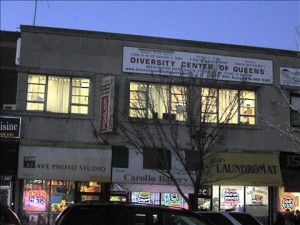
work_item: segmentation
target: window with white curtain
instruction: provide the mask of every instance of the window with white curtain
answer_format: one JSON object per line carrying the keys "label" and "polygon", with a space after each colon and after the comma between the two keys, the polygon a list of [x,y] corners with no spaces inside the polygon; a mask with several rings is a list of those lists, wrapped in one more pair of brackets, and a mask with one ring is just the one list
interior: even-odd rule
{"label": "window with white curtain", "polygon": [[202,98],[201,116],[202,122],[218,123],[239,124],[249,124],[254,125],[256,122],[256,95],[254,91],[238,90],[225,89],[207,88],[202,88],[201,94]]}
{"label": "window with white curtain", "polygon": [[185,120],[186,116],[186,112],[185,108],[186,104],[186,89],[182,86],[149,83],[137,82],[130,82],[130,106],[129,113],[130,117],[137,118],[147,118],[151,119],[155,117],[155,118],[160,119],[175,119],[181,121]]}
{"label": "window with white curtain", "polygon": [[60,76],[34,75],[30,74],[28,77],[27,107],[27,110],[45,111],[57,113],[87,114],[88,114],[89,93],[90,85],[90,79],[86,78],[75,78]]}
{"label": "window with white curtain", "polygon": [[[139,82],[130,82],[130,99],[129,116],[135,118],[144,118],[153,119],[154,117],[158,119],[175,119],[179,121],[186,121],[187,117],[186,105],[191,97],[187,97],[190,90],[186,86]],[[200,92],[201,97],[198,103],[201,109],[201,121],[208,123],[246,124],[252,125],[256,124],[256,95],[255,91],[213,88],[203,87]]]}

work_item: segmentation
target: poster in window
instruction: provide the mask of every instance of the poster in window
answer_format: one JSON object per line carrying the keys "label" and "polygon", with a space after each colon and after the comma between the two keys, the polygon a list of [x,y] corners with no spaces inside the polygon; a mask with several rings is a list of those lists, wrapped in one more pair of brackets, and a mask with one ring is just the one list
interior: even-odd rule
{"label": "poster in window", "polygon": [[221,202],[220,200],[221,206],[221,210],[243,211],[244,211],[244,187],[242,186],[221,186]]}
{"label": "poster in window", "polygon": [[26,211],[37,212],[42,211],[46,211],[46,200],[47,194],[45,190],[25,190],[24,193],[24,210]]}

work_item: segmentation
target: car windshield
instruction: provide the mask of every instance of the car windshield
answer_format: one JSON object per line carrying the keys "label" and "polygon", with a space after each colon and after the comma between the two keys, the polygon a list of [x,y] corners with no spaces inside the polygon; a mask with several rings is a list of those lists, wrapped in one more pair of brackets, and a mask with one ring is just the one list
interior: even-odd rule
{"label": "car windshield", "polygon": [[233,223],[225,216],[220,213],[205,213],[201,214],[200,212],[200,216],[201,215],[205,218],[206,218],[215,224],[229,225],[233,225]]}
{"label": "car windshield", "polygon": [[255,218],[248,214],[242,213],[228,213],[243,225],[261,225],[260,223],[255,220]]}
{"label": "car windshield", "polygon": [[192,217],[193,216],[176,215],[172,215],[172,220],[170,224],[175,225],[207,225],[207,223],[203,221],[200,220],[200,218]]}

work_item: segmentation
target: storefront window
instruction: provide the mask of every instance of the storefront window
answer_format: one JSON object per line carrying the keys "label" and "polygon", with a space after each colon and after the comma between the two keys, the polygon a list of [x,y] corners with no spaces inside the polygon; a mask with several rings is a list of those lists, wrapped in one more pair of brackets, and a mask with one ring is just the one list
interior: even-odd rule
{"label": "storefront window", "polygon": [[24,180],[23,203],[23,209],[25,213],[25,216],[31,225],[41,225],[52,224],[60,212],[64,210],[68,204],[74,203],[74,186],[75,186],[73,181],[64,181],[30,180]]}
{"label": "storefront window", "polygon": [[221,186],[220,189],[220,210],[225,210],[240,211],[244,211],[244,186]]}
{"label": "storefront window", "polygon": [[219,211],[220,208],[219,203],[220,197],[219,190],[219,186],[215,185],[214,184],[213,189],[212,205],[212,210],[215,211]]}
{"label": "storefront window", "polygon": [[155,205],[159,205],[160,203],[160,193],[146,192],[132,192],[131,198],[131,202],[136,203],[150,204]]}
{"label": "storefront window", "polygon": [[23,207],[25,211],[32,212],[45,212],[47,208],[48,194],[49,187],[47,185],[44,180],[26,180],[24,185],[23,202]]}
{"label": "storefront window", "polygon": [[248,212],[256,216],[268,216],[268,187],[266,186],[255,186],[257,187],[251,186],[246,186],[245,189],[246,196],[245,194],[246,202],[245,201],[246,206],[246,212]]}
{"label": "storefront window", "polygon": [[134,203],[148,204],[155,205],[162,205],[170,207],[180,208],[184,208],[188,209],[188,206],[184,199],[179,193],[173,192],[164,193],[146,192],[132,192],[131,195],[131,202]]}
{"label": "storefront window", "polygon": [[210,210],[211,206],[211,200],[206,198],[198,198],[198,209],[203,210]]}
{"label": "storefront window", "polygon": [[279,211],[284,212],[289,211],[293,213],[297,210],[300,210],[300,192],[284,192],[284,187],[280,187],[279,190],[279,202],[278,200],[279,206],[278,204]]}
{"label": "storefront window", "polygon": [[269,209],[269,194],[267,186],[221,186],[213,185],[212,206],[212,210],[215,211],[224,211],[224,210],[248,212],[256,217],[267,218],[269,214],[268,207]]}
{"label": "storefront window", "polygon": [[188,208],[188,206],[183,197],[178,193],[172,192],[174,193],[161,193],[161,205],[162,205],[170,207],[181,208]]}
{"label": "storefront window", "polygon": [[51,208],[51,212],[60,212],[64,210],[68,204],[70,204],[74,202],[74,182],[68,181],[49,181],[47,182],[51,182],[50,198]]}
{"label": "storefront window", "polygon": [[84,192],[99,193],[101,190],[101,183],[99,182],[80,182],[79,184],[80,188],[80,192]]}

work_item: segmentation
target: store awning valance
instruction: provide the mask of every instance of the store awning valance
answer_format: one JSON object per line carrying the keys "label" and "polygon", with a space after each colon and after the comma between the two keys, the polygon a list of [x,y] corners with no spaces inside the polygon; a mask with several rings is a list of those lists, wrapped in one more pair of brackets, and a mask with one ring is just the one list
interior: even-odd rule
{"label": "store awning valance", "polygon": [[101,149],[93,149],[85,148],[87,149],[71,148],[50,147],[38,146],[20,146],[19,150],[18,171],[18,178],[25,179],[36,179],[59,180],[89,181],[110,182],[111,180],[111,161],[112,155],[111,146],[106,145]]}
{"label": "store awning valance", "polygon": [[300,153],[284,152],[280,152],[280,163],[283,180],[283,184],[286,192],[300,192]]}
{"label": "store awning valance", "polygon": [[282,179],[278,155],[274,154],[244,153],[219,153],[215,158],[217,163],[208,170],[207,175],[208,184],[225,185],[233,185],[256,186],[282,186]]}
{"label": "store awning valance", "polygon": [[[116,192],[120,191],[125,192],[133,192],[131,191],[140,192],[145,192],[143,191],[152,192],[178,192],[178,191],[175,185],[170,185],[144,184],[140,184],[120,183],[112,183],[111,187],[111,191],[116,191]],[[180,189],[186,194],[190,193],[194,193],[194,191],[193,186],[180,186]]]}

